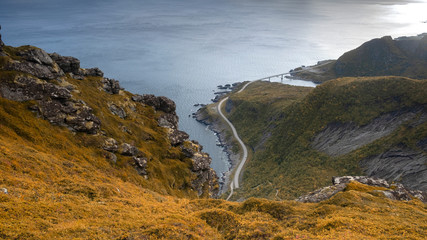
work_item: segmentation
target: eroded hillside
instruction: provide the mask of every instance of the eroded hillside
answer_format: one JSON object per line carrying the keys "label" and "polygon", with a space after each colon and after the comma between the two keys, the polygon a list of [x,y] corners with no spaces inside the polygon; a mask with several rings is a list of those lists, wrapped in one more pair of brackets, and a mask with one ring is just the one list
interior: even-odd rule
{"label": "eroded hillside", "polygon": [[397,77],[378,77],[374,78],[345,78],[329,81],[313,89],[285,86],[276,83],[262,82],[251,83],[243,92],[231,94],[229,98],[229,118],[233,123],[244,141],[253,151],[253,155],[245,167],[243,175],[243,185],[235,199],[253,196],[275,199],[293,199],[306,192],[328,184],[332,176],[365,174],[401,183],[412,189],[426,190],[427,183],[425,142],[427,138],[427,85],[426,81]]}

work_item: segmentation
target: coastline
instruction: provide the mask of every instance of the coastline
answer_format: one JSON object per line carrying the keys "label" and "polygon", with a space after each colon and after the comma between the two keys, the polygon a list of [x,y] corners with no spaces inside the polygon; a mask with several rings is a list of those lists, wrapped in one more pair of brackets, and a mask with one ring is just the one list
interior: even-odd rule
{"label": "coastline", "polygon": [[[194,116],[195,120],[205,125],[212,131],[215,133],[221,146],[226,153],[228,160],[230,164],[228,171],[220,173],[223,175],[219,179],[220,187],[219,194],[223,194],[229,190],[230,176],[232,171],[237,165],[239,161],[240,156],[240,152],[234,153],[232,149],[233,143],[233,139],[227,136],[227,132],[228,130],[224,124],[222,124],[220,118],[216,118],[212,116],[208,113],[208,105],[198,109]],[[211,108],[216,112],[216,105]]]}

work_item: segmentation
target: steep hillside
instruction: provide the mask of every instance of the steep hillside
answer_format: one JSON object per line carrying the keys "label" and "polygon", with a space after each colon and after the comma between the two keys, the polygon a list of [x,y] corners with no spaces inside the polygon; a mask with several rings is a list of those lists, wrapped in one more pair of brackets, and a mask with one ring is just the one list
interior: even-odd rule
{"label": "steep hillside", "polygon": [[[167,98],[150,95],[135,95],[123,90],[115,79],[104,78],[100,69],[81,69],[78,59],[47,53],[35,47],[27,46],[16,48],[0,45],[0,239],[231,239],[345,239],[352,238],[375,239],[387,239],[391,236],[402,239],[422,239],[425,235],[427,214],[426,205],[400,186],[390,185],[366,185],[353,181],[339,184],[340,190],[322,198],[320,203],[304,203],[293,201],[271,201],[263,199],[250,199],[242,203],[202,198],[216,195],[218,186],[209,165],[210,159],[197,143],[188,140],[188,135],[177,129],[178,119],[175,113],[175,104]],[[305,94],[303,90],[291,99]],[[425,202],[426,196],[417,196]]]}
{"label": "steep hillside", "polygon": [[[211,160],[208,155],[200,151],[201,147],[197,143],[189,141],[186,133],[178,130],[178,118],[175,113],[175,103],[164,97],[157,97],[150,95],[138,96],[122,90],[117,80],[105,78],[99,69],[81,69],[79,60],[71,57],[63,57],[57,54],[49,54],[38,48],[27,46],[16,48],[7,46],[3,48],[5,56],[0,57],[0,65],[1,127],[0,131],[5,141],[14,140],[35,149],[39,152],[69,159],[59,166],[64,172],[76,165],[73,161],[87,162],[90,155],[92,164],[109,166],[117,171],[116,175],[125,181],[129,178],[143,186],[161,193],[192,197],[215,195],[218,187],[215,174],[209,165]],[[35,165],[30,168],[31,174],[42,173],[47,174],[46,169],[40,169]],[[47,177],[56,183],[63,180]],[[92,188],[92,194],[97,195],[97,190]],[[93,185],[88,181],[87,186]]]}
{"label": "steep hillside", "polygon": [[389,36],[371,40],[363,44],[359,47],[344,54],[336,60],[333,60],[328,64],[321,66],[322,62],[318,63],[319,67],[313,66],[315,68],[300,68],[294,69],[291,73],[294,77],[322,82],[339,77],[374,76],[385,76],[389,75],[410,77],[416,79],[427,79],[427,34],[423,34],[413,37],[404,37],[393,39]]}
{"label": "steep hillside", "polygon": [[286,86],[280,87],[275,83],[261,82],[251,84],[243,92],[230,95],[229,116],[242,138],[254,152],[243,173],[243,185],[235,198],[255,196],[276,199],[292,199],[306,192],[328,184],[332,176],[365,174],[399,182],[412,189],[426,190],[427,183],[426,166],[427,161],[425,144],[427,137],[427,82],[399,77],[379,77],[375,78],[345,78],[329,81],[313,89]]}

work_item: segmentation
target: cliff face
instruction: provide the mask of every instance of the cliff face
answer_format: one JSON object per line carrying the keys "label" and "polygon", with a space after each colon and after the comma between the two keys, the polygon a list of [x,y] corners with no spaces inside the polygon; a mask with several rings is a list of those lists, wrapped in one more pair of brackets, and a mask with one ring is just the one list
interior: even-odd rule
{"label": "cliff face", "polygon": [[[185,132],[178,130],[178,117],[175,111],[175,102],[165,97],[158,97],[151,95],[135,95],[123,90],[117,80],[102,77],[103,73],[99,68],[85,69],[80,68],[80,61],[72,57],[65,57],[56,53],[50,54],[41,49],[30,46],[26,46],[15,48],[6,45],[1,49],[0,66],[0,97],[27,106],[27,111],[32,112],[34,119],[41,118],[52,124],[52,128],[66,128],[78,135],[87,135],[91,142],[89,147],[94,147],[96,153],[88,154],[98,154],[117,167],[126,165],[133,166],[135,170],[141,177],[142,181],[154,182],[154,190],[171,194],[180,195],[214,197],[218,192],[218,186],[216,174],[210,167],[211,157],[202,151],[202,147],[196,142],[189,140],[189,136]],[[4,126],[10,126],[15,124],[3,118],[0,123]],[[19,125],[13,127],[19,130]]]}
{"label": "cliff face", "polygon": [[[425,106],[414,106],[412,108],[390,113],[384,114],[374,119],[365,125],[359,126],[353,123],[336,123],[330,124],[323,130],[315,135],[312,142],[312,147],[331,156],[342,156],[352,151],[367,145],[379,139],[387,136],[400,127],[404,122],[409,128],[414,128],[427,122],[427,110]],[[360,166],[368,176],[382,178],[391,181],[401,183],[410,189],[418,189],[423,191],[427,191],[427,157],[423,149],[398,145],[381,153],[361,159]],[[421,145],[426,139],[420,139],[416,141],[416,145]]]}

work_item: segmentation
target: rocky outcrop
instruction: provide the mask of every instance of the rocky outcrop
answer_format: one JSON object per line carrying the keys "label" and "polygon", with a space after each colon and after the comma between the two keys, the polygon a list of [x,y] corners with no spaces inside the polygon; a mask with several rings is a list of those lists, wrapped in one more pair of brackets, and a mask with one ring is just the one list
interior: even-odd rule
{"label": "rocky outcrop", "polygon": [[148,173],[147,170],[147,165],[148,159],[144,157],[133,157],[133,165],[137,171],[139,175],[141,175],[147,178]]}
{"label": "rocky outcrop", "polygon": [[368,176],[386,179],[387,181],[399,182],[406,186],[409,189],[427,191],[427,156],[421,152],[413,150],[407,147],[402,146],[400,147],[395,147],[379,155],[372,156],[367,159],[362,160],[360,164],[364,171]]}
{"label": "rocky outcrop", "polygon": [[374,119],[366,125],[360,126],[354,123],[332,123],[328,125],[320,132],[314,136],[311,146],[315,149],[331,156],[338,156],[346,154],[365,145],[390,134],[405,122],[418,118],[418,123],[416,124],[420,124],[427,121],[425,117],[419,118],[419,114],[426,115],[427,117],[427,110],[422,106],[410,109],[406,109],[399,111],[384,114]]}
{"label": "rocky outcrop", "polygon": [[116,105],[117,104],[112,103],[110,105],[109,103],[109,108],[112,114],[113,114],[120,117],[120,118],[125,119],[127,116],[127,114],[125,110],[121,107]]}
{"label": "rocky outcrop", "polygon": [[115,79],[103,78],[102,82],[104,91],[111,94],[118,94],[122,88],[120,86],[119,82],[116,80]]}
{"label": "rocky outcrop", "polygon": [[27,73],[41,79],[50,80],[63,76],[64,76],[64,72],[60,68],[44,50],[38,48],[26,46],[16,52],[17,57],[18,56],[22,58],[19,60],[12,60],[7,63],[4,67],[5,70],[12,70]]}
{"label": "rocky outcrop", "polygon": [[[418,106],[410,109],[406,109],[382,115],[374,119],[369,123],[363,126],[359,126],[353,123],[336,123],[330,124],[313,138],[312,147],[331,156],[341,156],[390,134],[404,123],[409,127],[414,127],[427,122],[427,111],[425,106]],[[411,149],[402,145],[403,146],[395,146],[380,154],[371,156],[360,161],[360,165],[366,175],[370,177],[375,177],[402,183],[409,189],[417,189],[427,191],[427,156],[422,151]],[[421,140],[418,144],[422,150],[423,141]]]}
{"label": "rocky outcrop", "polygon": [[146,105],[154,107],[155,110],[164,112],[165,113],[175,114],[176,106],[174,102],[170,99],[166,97],[162,96],[157,97],[154,95],[148,94],[144,94],[146,95],[136,95],[132,97],[132,101],[139,102]]}
{"label": "rocky outcrop", "polygon": [[154,95],[148,94],[143,95],[136,95],[132,97],[133,101],[141,103],[145,105],[151,106],[157,111],[163,112],[158,119],[159,126],[174,129],[178,129],[178,123],[179,119],[175,112],[176,106],[174,102],[170,99],[166,97],[162,96],[157,97]]}
{"label": "rocky outcrop", "polygon": [[386,197],[393,200],[408,201],[415,199],[418,199],[424,202],[427,202],[427,193],[419,190],[409,190],[401,184],[389,184],[386,180],[377,178],[372,178],[364,176],[345,176],[341,177],[332,177],[332,186],[328,186],[317,190],[300,197],[295,201],[303,202],[307,202],[314,203],[323,201],[328,199],[332,197],[339,192],[347,190],[347,187],[350,182],[355,181],[370,186],[378,187],[378,190],[373,190],[373,192],[380,192]]}
{"label": "rocky outcrop", "polygon": [[80,69],[79,74],[85,76],[86,76],[103,77],[104,75],[104,74],[99,68],[95,67],[95,68],[84,69]]}
{"label": "rocky outcrop", "polygon": [[127,143],[122,143],[119,148],[119,152],[121,155],[128,156],[142,156],[140,151],[139,150],[139,149],[132,145]]}
{"label": "rocky outcrop", "polygon": [[15,77],[14,81],[2,83],[0,87],[0,95],[5,98],[16,101],[23,101],[36,100],[37,105],[32,107],[32,111],[37,111],[41,116],[53,124],[62,126],[66,126],[75,131],[91,133],[96,133],[100,127],[100,120],[92,113],[92,109],[82,101],[72,99],[70,91],[66,88],[29,76],[19,75]]}
{"label": "rocky outcrop", "polygon": [[51,99],[53,100],[46,99],[38,101],[38,112],[46,119],[53,124],[62,126],[66,126],[75,131],[82,132],[86,132],[92,134],[97,133],[100,128],[101,123],[99,119],[93,114],[93,110],[82,101],[73,100],[73,99],[62,100]]}
{"label": "rocky outcrop", "polygon": [[199,196],[207,192],[212,197],[217,196],[219,191],[218,178],[214,170],[210,167],[211,159],[207,153],[202,152],[202,147],[196,142],[189,141],[189,135],[182,131],[178,130],[178,117],[175,112],[176,108],[175,104],[171,99],[162,96],[158,97],[150,94],[145,95],[136,95],[132,97],[133,101],[149,106],[153,107],[155,111],[159,111],[160,115],[158,118],[158,125],[166,129],[168,138],[172,146],[181,148],[182,151],[186,157],[192,159],[192,171],[196,174],[196,178],[192,183],[192,187],[197,191]]}
{"label": "rocky outcrop", "polygon": [[104,142],[104,144],[102,146],[103,149],[107,151],[112,152],[114,153],[118,151],[119,147],[118,146],[118,142],[113,138],[107,138]]}
{"label": "rocky outcrop", "polygon": [[65,73],[72,73],[78,75],[80,72],[80,61],[76,58],[68,56],[62,56],[57,53],[52,53],[54,54],[49,54],[53,61],[55,61],[59,66]]}
{"label": "rocky outcrop", "polygon": [[189,140],[189,136],[186,132],[171,128],[169,128],[168,135],[168,137],[170,141],[172,146],[178,146],[183,144],[184,142]]}
{"label": "rocky outcrop", "polygon": [[[71,85],[71,78],[87,81],[96,81],[98,89],[111,94],[119,94],[122,89],[118,81],[113,79],[103,78],[103,72],[97,68],[85,69],[80,68],[80,61],[74,57],[62,56],[56,53],[48,54],[43,50],[29,46],[8,49],[5,60],[0,67],[0,71],[9,70],[14,70],[6,73],[7,78],[0,80],[0,96],[15,101],[34,101],[34,105],[29,106],[29,110],[53,124],[66,127],[73,131],[84,132],[91,134],[96,134],[93,138],[104,139],[103,143],[99,144],[103,156],[112,163],[116,163],[118,158],[127,159],[140,175],[148,180],[149,174],[149,160],[144,153],[131,143],[123,142],[125,138],[120,142],[108,136],[107,131],[100,131],[101,123],[98,117],[94,115],[93,110],[83,101],[76,98],[73,94],[79,95],[85,89],[76,89],[79,84]],[[124,102],[116,102],[112,99],[104,105],[111,113],[123,119],[128,118],[129,114],[136,114],[136,102],[147,106],[151,106],[158,112],[157,117],[158,126],[165,127],[164,133],[170,144],[169,148],[177,148],[183,152],[177,153],[174,149],[171,159],[183,162],[185,157],[191,159],[192,163],[187,171],[194,172],[192,187],[199,195],[215,197],[218,192],[218,184],[216,173],[210,167],[211,159],[207,153],[201,152],[202,147],[194,142],[190,142],[188,133],[178,130],[178,117],[175,112],[176,106],[173,101],[165,97],[157,97],[153,95],[137,95],[132,97],[134,102],[129,102],[124,96]],[[126,126],[119,124],[118,128],[127,133],[133,134]],[[146,141],[153,141],[153,138],[147,137]]]}

